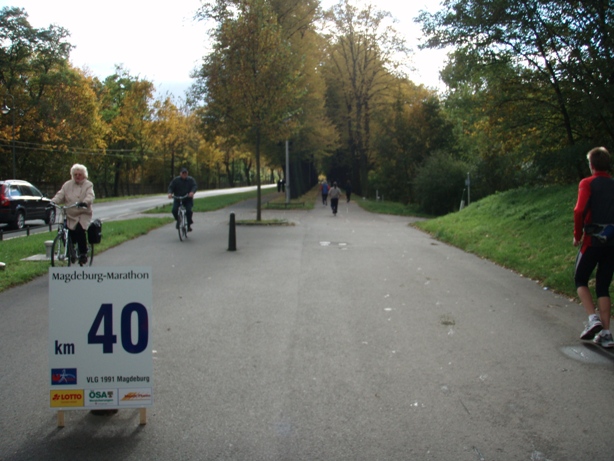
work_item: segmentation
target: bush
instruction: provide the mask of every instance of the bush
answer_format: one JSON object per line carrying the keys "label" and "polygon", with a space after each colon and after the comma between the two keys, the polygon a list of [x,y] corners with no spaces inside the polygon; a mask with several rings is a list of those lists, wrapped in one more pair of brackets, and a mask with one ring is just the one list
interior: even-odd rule
{"label": "bush", "polygon": [[427,159],[424,164],[418,171],[414,183],[415,197],[423,211],[435,215],[443,215],[455,210],[459,206],[465,187],[465,179],[469,170],[469,164],[454,158],[450,154],[443,152],[438,152]]}

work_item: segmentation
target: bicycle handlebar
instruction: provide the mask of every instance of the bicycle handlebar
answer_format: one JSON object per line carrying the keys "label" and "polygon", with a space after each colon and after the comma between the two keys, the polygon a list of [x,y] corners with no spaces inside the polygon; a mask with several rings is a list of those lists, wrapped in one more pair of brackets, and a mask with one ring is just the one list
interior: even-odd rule
{"label": "bicycle handlebar", "polygon": [[189,193],[188,195],[180,196],[173,196],[173,199],[184,199],[189,197]]}
{"label": "bicycle handlebar", "polygon": [[54,202],[50,202],[51,205],[58,209],[63,210],[76,207],[81,208],[87,208],[87,204],[83,205],[79,202],[75,203],[71,205],[59,205]]}

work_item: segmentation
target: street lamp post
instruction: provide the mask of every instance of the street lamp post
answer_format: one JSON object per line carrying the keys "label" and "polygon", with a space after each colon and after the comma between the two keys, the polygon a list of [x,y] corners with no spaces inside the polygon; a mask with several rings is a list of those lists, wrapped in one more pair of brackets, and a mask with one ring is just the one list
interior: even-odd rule
{"label": "street lamp post", "polygon": [[286,182],[285,186],[286,192],[286,204],[289,204],[290,200],[290,176],[289,155],[289,141],[287,138],[285,141],[285,145],[286,167]]}
{"label": "street lamp post", "polygon": [[17,179],[16,170],[16,165],[15,142],[15,127],[16,123],[15,114],[15,104],[13,95],[7,93],[7,96],[11,96],[12,101],[10,109],[6,104],[6,100],[1,110],[4,115],[7,115],[10,111],[12,114],[12,159],[13,179]]}

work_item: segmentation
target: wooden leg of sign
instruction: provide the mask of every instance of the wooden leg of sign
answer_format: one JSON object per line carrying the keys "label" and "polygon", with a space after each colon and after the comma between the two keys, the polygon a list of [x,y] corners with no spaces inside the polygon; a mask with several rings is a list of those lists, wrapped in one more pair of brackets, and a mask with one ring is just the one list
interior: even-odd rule
{"label": "wooden leg of sign", "polygon": [[146,425],[147,423],[147,409],[145,408],[141,408],[140,410],[139,408],[140,418],[140,425]]}
{"label": "wooden leg of sign", "polygon": [[64,415],[64,411],[61,410],[57,412],[57,425],[59,428],[63,428],[65,426]]}

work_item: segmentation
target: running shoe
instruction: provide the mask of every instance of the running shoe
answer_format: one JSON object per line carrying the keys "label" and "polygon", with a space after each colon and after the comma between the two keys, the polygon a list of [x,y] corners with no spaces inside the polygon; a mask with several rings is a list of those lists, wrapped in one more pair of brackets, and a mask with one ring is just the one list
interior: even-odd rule
{"label": "running shoe", "polygon": [[589,321],[582,333],[579,339],[585,340],[589,340],[594,338],[596,334],[602,330],[603,326],[600,320],[594,318]]}
{"label": "running shoe", "polygon": [[595,337],[593,341],[596,344],[601,346],[605,348],[610,348],[614,347],[614,341],[611,333],[607,333],[599,332]]}

